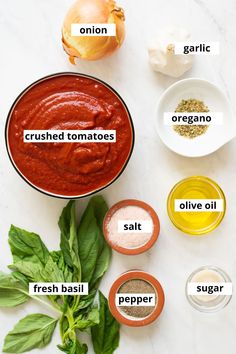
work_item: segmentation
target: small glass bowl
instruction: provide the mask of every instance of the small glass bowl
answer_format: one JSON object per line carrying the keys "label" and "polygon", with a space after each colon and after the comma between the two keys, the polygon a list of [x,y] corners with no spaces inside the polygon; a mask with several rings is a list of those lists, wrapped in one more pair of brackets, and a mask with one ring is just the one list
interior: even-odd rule
{"label": "small glass bowl", "polygon": [[[189,235],[201,236],[210,232],[217,228],[224,218],[226,207],[226,199],[224,193],[218,184],[209,178],[204,176],[193,176],[182,180],[173,187],[169,194],[167,202],[167,209],[169,217],[173,224],[181,231]],[[219,212],[208,211],[206,212],[179,212],[175,211],[175,199],[222,199],[224,204],[224,210]]]}
{"label": "small glass bowl", "polygon": [[[132,270],[122,274],[113,284],[110,290],[108,300],[110,310],[112,314],[116,319],[120,323],[132,327],[140,327],[148,325],[155,321],[160,315],[162,311],[164,306],[165,298],[164,292],[162,287],[158,280],[148,273],[138,270]],[[156,293],[157,298],[157,302],[155,308],[151,313],[151,314],[144,318],[137,318],[129,316],[122,312],[116,304],[116,295],[123,284],[130,280],[135,280],[133,279],[143,280],[149,283],[154,289]]]}
{"label": "small glass bowl", "polygon": [[[215,266],[204,266],[197,269],[193,272],[191,274],[187,280],[185,289],[185,293],[188,301],[192,307],[193,307],[197,310],[204,313],[213,313],[217,312],[225,307],[230,301],[232,297],[232,295],[219,295],[215,297],[212,301],[209,301],[205,302],[200,300],[197,296],[191,295],[188,294],[188,284],[191,283],[195,275],[201,271],[206,270],[211,270],[219,274],[219,275],[222,279],[222,282],[227,282],[231,283],[232,282],[229,276],[221,269]],[[217,286],[217,281],[216,284]]]}

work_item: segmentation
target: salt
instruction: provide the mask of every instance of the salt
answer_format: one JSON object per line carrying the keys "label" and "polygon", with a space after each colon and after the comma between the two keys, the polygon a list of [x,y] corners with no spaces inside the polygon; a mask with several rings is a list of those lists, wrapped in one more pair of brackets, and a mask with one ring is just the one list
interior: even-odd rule
{"label": "salt", "polygon": [[[140,207],[131,205],[129,206],[121,207],[115,212],[107,222],[106,226],[108,233],[108,237],[111,243],[117,246],[124,248],[138,248],[144,245],[149,241],[152,236],[154,227],[152,218],[150,214],[144,209]],[[127,232],[118,232],[118,222],[122,220],[123,221],[138,220],[141,222],[148,221],[152,223],[152,231],[148,232],[139,233],[134,231]]]}

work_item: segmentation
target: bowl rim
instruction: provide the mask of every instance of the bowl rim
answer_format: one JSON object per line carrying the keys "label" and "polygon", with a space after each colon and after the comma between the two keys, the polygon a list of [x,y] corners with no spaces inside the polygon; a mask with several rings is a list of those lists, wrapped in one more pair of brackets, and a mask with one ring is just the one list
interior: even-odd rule
{"label": "bowl rim", "polygon": [[[158,238],[160,233],[160,221],[158,216],[154,209],[148,204],[140,200],[134,199],[126,199],[118,202],[111,207],[106,214],[103,221],[103,233],[105,238],[107,242],[113,249],[122,254],[129,255],[137,255],[143,253],[147,251],[154,245]],[[132,248],[126,248],[115,244],[110,240],[107,226],[114,213],[118,210],[124,207],[128,207],[129,206],[136,206],[141,208],[148,212],[151,217],[153,224],[153,230],[149,240],[144,244],[138,247]]]}
{"label": "bowl rim", "polygon": [[[127,166],[130,159],[132,155],[134,149],[135,139],[135,132],[134,125],[131,114],[125,102],[118,92],[110,85],[104,81],[91,75],[69,71],[65,71],[63,72],[59,72],[47,75],[35,81],[26,87],[16,98],[12,104],[10,108],[6,119],[5,126],[5,145],[7,153],[13,167],[20,177],[30,186],[39,192],[51,197],[62,199],[78,199],[90,196],[99,192],[108,187],[118,179],[122,174]],[[52,78],[63,76],[76,76],[91,79],[100,83],[107,87],[112,93],[116,95],[126,110],[131,129],[132,139],[129,153],[125,162],[122,168],[118,174],[107,184],[92,191],[81,195],[66,195],[53,193],[38,187],[27,179],[19,169],[15,163],[11,153],[8,136],[9,124],[11,120],[12,113],[15,107],[21,98],[33,87],[37,85],[42,82]]]}
{"label": "bowl rim", "polygon": [[[155,277],[148,273],[144,271],[138,270],[131,270],[124,273],[115,280],[111,287],[108,298],[108,304],[111,312],[114,317],[122,324],[132,327],[139,327],[148,325],[154,322],[160,315],[162,313],[165,301],[165,296],[163,288],[159,281]],[[157,303],[152,313],[148,316],[144,318],[131,320],[133,319],[128,318],[120,312],[117,308],[115,299],[118,291],[121,286],[126,282],[134,279],[138,279],[143,280],[151,284],[156,292],[157,296]]]}

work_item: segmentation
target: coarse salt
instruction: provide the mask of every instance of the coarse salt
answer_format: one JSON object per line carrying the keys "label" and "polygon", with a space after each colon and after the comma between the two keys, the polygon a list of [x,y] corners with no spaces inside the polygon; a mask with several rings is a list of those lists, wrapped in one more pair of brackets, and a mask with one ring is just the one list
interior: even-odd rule
{"label": "coarse salt", "polygon": [[[107,222],[106,226],[108,233],[108,235],[110,242],[117,246],[125,248],[136,248],[140,247],[144,245],[149,241],[152,236],[154,226],[152,218],[150,214],[144,209],[137,206],[133,206],[129,206],[121,207],[115,212]],[[122,220],[123,221],[137,220],[142,221],[150,221],[152,224],[152,228],[151,232],[139,233],[135,231],[125,232],[118,232],[118,222]]]}

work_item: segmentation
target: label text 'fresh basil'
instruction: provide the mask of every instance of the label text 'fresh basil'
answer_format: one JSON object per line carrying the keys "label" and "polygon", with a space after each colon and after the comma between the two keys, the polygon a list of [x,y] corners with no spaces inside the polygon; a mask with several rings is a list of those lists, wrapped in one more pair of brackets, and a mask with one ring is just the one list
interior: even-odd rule
{"label": "label text 'fresh basil'", "polygon": [[88,283],[66,283],[61,282],[45,283],[38,283],[33,282],[29,283],[29,294],[32,295],[88,295]]}

